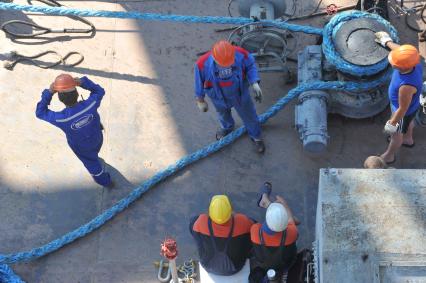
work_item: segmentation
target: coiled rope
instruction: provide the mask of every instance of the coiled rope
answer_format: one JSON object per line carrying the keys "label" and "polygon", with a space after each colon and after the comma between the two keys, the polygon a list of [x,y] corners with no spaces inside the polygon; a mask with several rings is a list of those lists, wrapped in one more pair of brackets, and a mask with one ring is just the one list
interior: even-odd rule
{"label": "coiled rope", "polygon": [[[34,23],[23,21],[18,20],[14,20],[8,21],[4,23],[0,27],[5,33],[14,38],[33,38],[50,33],[72,33],[74,34],[79,33],[90,34],[94,35],[96,31],[95,26],[89,21],[81,17],[77,16],[67,16],[72,19],[80,22],[88,26],[88,28],[84,29],[65,28],[60,30],[54,30],[50,28],[44,27]],[[33,32],[31,34],[25,33],[16,33],[12,31],[8,28],[10,26],[26,26],[31,28]],[[54,0],[27,0],[29,4],[32,4],[32,1],[38,1],[52,7],[63,7],[60,3]]]}
{"label": "coiled rope", "polygon": [[[22,282],[6,264],[30,261],[55,251],[79,238],[83,237],[97,229],[126,208],[154,186],[187,166],[216,152],[235,141],[247,131],[244,126],[237,129],[222,139],[210,144],[199,150],[180,159],[176,163],[157,173],[132,191],[129,195],[119,201],[89,222],[53,241],[28,251],[0,255],[0,281],[10,283],[18,283]],[[379,73],[385,70],[387,66],[384,60],[375,65],[362,67],[350,64],[342,59],[333,46],[333,34],[344,22],[354,18],[363,17],[373,17],[385,25],[389,30],[393,39],[398,41],[395,29],[386,21],[378,17],[364,12],[355,11],[341,13],[335,16],[330,23],[325,26],[324,30],[307,26],[303,26],[276,21],[266,21],[267,24],[297,32],[302,32],[310,34],[322,34],[324,38],[323,50],[327,59],[335,65],[337,69],[360,77]],[[122,18],[138,19],[154,21],[166,21],[190,23],[244,24],[254,21],[247,18],[209,17],[152,14],[148,13],[99,11],[18,5],[10,3],[0,3],[0,10],[15,10],[46,13],[46,14]],[[387,71],[379,78],[373,81],[363,82],[346,82],[336,81],[330,82],[316,81],[300,85],[289,91],[287,95],[281,98],[264,113],[259,116],[259,120],[263,124],[285,107],[288,103],[302,93],[311,90],[357,91],[368,90],[385,84],[389,80],[391,72]]]}
{"label": "coiled rope", "polygon": [[[43,52],[30,56],[21,54],[15,51],[8,53],[10,61],[6,61],[3,66],[8,70],[12,71],[16,65],[22,62],[26,61],[40,68],[45,69],[49,69],[61,64],[66,67],[73,67],[79,65],[84,60],[84,56],[79,52],[73,51],[68,53],[64,56],[60,55],[57,51],[50,50]],[[52,63],[35,60],[42,57],[46,55],[53,55],[58,59]],[[76,57],[76,60],[70,63],[68,61],[70,57]]]}

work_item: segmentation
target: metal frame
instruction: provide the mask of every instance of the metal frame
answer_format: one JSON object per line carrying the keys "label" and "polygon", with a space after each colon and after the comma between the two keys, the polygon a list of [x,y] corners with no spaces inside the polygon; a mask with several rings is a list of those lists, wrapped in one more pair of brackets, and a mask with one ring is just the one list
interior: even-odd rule
{"label": "metal frame", "polygon": [[374,282],[372,283],[381,283],[380,272],[380,267],[387,267],[391,266],[404,267],[426,267],[426,262],[424,261],[415,261],[395,260],[382,260],[375,264],[374,269],[375,269],[375,273]]}
{"label": "metal frame", "polygon": [[[267,37],[262,46],[258,48],[257,52],[252,53],[254,57],[258,58],[273,57],[279,64],[279,66],[273,67],[264,67],[258,62],[260,72],[283,72],[289,74],[289,70],[286,65],[287,61],[287,56],[293,52],[297,45],[296,39],[294,45],[290,49],[286,38],[290,32],[278,30],[272,26],[267,26],[263,23],[257,22],[253,23],[249,23],[238,27],[232,31],[228,38],[228,41],[233,42],[240,46],[244,46],[244,44],[260,35]],[[279,54],[274,52],[264,52],[271,39],[277,40],[282,46],[281,50]]]}
{"label": "metal frame", "polygon": [[[389,0],[389,8],[399,17],[414,13],[416,12],[416,7],[420,5],[414,5],[413,7],[409,8],[407,8],[404,4],[404,0]],[[421,0],[415,0],[412,2],[419,2],[422,5],[426,4],[426,2]]]}

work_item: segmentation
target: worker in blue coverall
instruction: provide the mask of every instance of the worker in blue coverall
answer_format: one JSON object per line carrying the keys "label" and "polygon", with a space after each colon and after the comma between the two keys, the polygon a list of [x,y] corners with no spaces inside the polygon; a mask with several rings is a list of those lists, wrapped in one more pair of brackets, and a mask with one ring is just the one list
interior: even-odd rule
{"label": "worker in blue coverall", "polygon": [[255,100],[260,103],[262,99],[262,92],[259,86],[260,79],[257,70],[253,56],[249,52],[242,48],[235,46],[224,40],[215,43],[212,50],[201,56],[197,61],[195,65],[195,95],[198,107],[203,112],[208,112],[208,105],[204,98],[206,94],[211,100],[217,111],[221,128],[216,132],[216,139],[218,140],[224,137],[233,131],[235,123],[230,110],[234,108],[242,119],[250,137],[256,146],[257,152],[262,153],[265,151],[265,145],[262,138],[259,120],[252,100],[249,93],[249,85],[253,86]]}
{"label": "worker in blue coverall", "polygon": [[[56,78],[49,89],[45,89],[42,93],[41,99],[38,103],[36,109],[36,114],[37,118],[48,122],[61,129],[65,134],[70,147],[92,176],[96,183],[102,186],[108,187],[112,187],[113,183],[109,174],[105,170],[98,156],[100,150],[103,142],[102,126],[100,122],[100,117],[97,111],[105,93],[104,89],[90,80],[86,77],[78,78],[74,78],[67,74],[62,74]],[[55,112],[47,109],[55,92],[58,92],[58,96],[60,101],[65,104],[66,108],[59,112]],[[78,102],[78,97],[77,86],[90,91],[90,97],[86,100]]]}

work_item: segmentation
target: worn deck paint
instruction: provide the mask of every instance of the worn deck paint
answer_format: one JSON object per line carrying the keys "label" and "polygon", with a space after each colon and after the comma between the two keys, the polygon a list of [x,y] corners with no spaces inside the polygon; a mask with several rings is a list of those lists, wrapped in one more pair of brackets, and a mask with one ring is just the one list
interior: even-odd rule
{"label": "worn deck paint", "polygon": [[[193,80],[192,67],[198,53],[209,49],[214,41],[228,35],[215,33],[213,29],[224,26],[171,24],[97,18],[91,19],[99,30],[93,39],[73,39],[67,38],[46,44],[28,45],[13,43],[0,32],[0,60],[5,61],[4,52],[16,50],[24,54],[33,54],[50,48],[63,53],[74,50],[85,54],[85,62],[71,70],[74,76],[86,75],[103,86],[107,92],[100,110],[102,121],[106,129],[104,145],[101,154],[118,185],[114,190],[103,189],[94,184],[85,169],[67,146],[63,134],[52,126],[35,118],[35,106],[42,92],[60,72],[70,71],[59,67],[45,71],[29,65],[18,65],[13,72],[0,68],[0,216],[0,251],[4,253],[26,250],[56,238],[92,218],[132,190],[134,186],[181,157],[213,141],[217,124],[214,108],[204,114],[199,112],[193,100]],[[167,236],[176,236],[179,247],[178,264],[197,256],[195,246],[188,231],[188,223],[191,216],[207,210],[209,199],[213,194],[228,193],[235,209],[262,222],[264,211],[256,207],[257,189],[266,180],[272,181],[274,193],[284,196],[301,221],[299,247],[310,247],[315,238],[315,221],[319,167],[361,167],[365,157],[385,150],[386,142],[381,130],[389,114],[384,113],[372,119],[356,121],[333,116],[329,120],[330,143],[326,155],[313,158],[304,153],[295,131],[293,107],[289,107],[264,126],[267,150],[264,156],[257,156],[247,136],[209,158],[198,163],[158,186],[122,214],[97,232],[49,256],[28,264],[13,265],[14,270],[28,282],[156,282],[157,273],[152,262],[160,259],[160,243]],[[164,1],[60,1],[67,6],[107,10],[135,10],[147,12],[205,15],[226,15],[227,1],[168,0]],[[261,113],[294,86],[285,84],[281,74],[262,74],[262,86],[265,96],[264,103],[255,105]],[[424,168],[425,132],[416,129],[416,148],[402,150],[394,167],[403,168]],[[12,19],[30,19],[40,24],[58,28],[63,26],[80,27],[79,23],[63,18],[0,12],[0,22]],[[299,14],[310,13],[318,5],[316,1],[300,1]],[[300,48],[307,44],[315,44],[317,38],[301,34]],[[320,18],[300,23],[321,27],[327,18]],[[55,97],[51,107],[60,110],[60,104]],[[416,35],[404,31],[407,40],[414,40]],[[345,5],[356,1],[338,1]],[[324,7],[333,1],[324,1]]]}

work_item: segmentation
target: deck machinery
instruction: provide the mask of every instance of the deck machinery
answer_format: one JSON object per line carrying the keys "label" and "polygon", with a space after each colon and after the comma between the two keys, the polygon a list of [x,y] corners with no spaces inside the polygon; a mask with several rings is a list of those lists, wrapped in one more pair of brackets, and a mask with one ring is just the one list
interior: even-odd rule
{"label": "deck machinery", "polygon": [[[295,111],[295,125],[302,143],[305,150],[312,153],[320,153],[326,150],[328,141],[327,118],[327,113],[336,113],[349,118],[359,119],[371,117],[383,111],[388,104],[386,85],[367,91],[352,92],[346,91],[320,91],[314,90],[303,93],[298,97],[298,101]],[[275,27],[263,26],[259,21],[239,27],[231,33],[230,41],[245,48],[254,54],[261,71],[283,71],[288,79],[288,69],[286,65],[287,56],[296,48],[294,36],[286,31]],[[374,33],[378,31],[389,31],[386,26],[374,19],[361,18],[346,21],[333,36],[335,48],[342,58],[348,62],[360,66],[367,66],[376,64],[386,58],[388,51],[375,42]],[[315,81],[350,81],[361,82],[372,81],[383,75],[388,69],[370,76],[360,76],[348,74],[340,71],[325,58],[321,45],[305,46],[298,54],[298,71],[297,75],[299,84]],[[256,0],[239,0],[239,10],[241,15],[261,20],[286,20],[286,1]]]}

